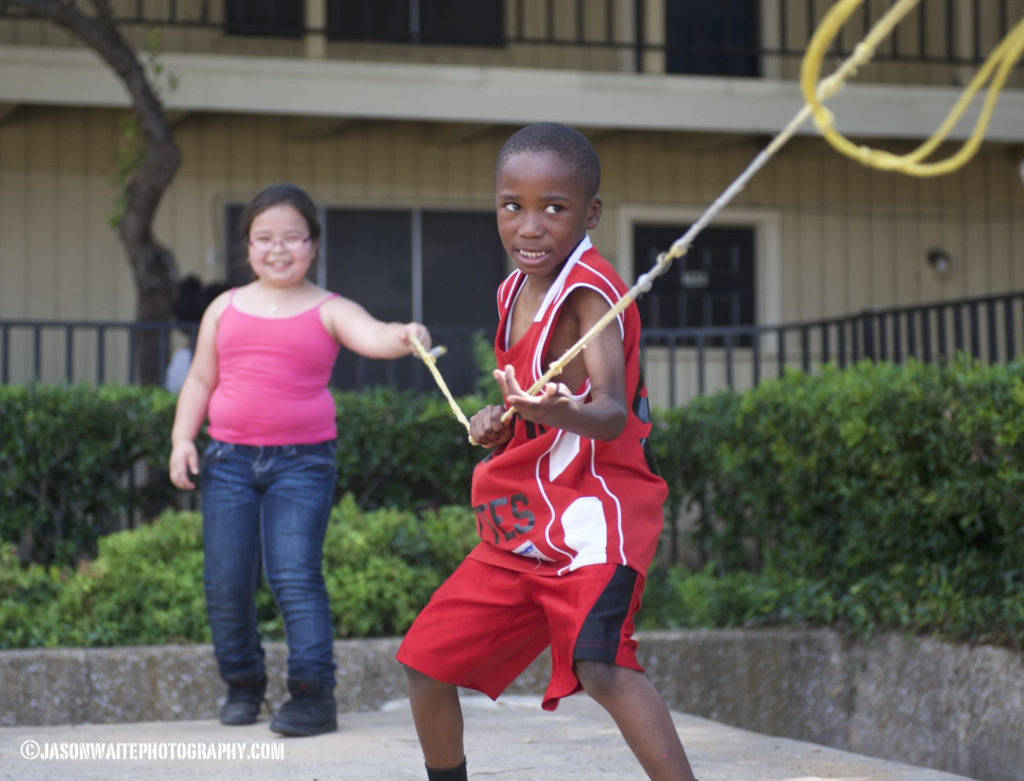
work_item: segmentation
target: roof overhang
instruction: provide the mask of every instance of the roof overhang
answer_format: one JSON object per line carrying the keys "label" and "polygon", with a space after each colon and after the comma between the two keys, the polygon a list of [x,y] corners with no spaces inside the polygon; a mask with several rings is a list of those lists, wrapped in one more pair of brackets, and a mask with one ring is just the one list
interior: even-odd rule
{"label": "roof overhang", "polygon": [[[798,83],[778,80],[482,67],[454,65],[413,65],[286,58],[167,53],[160,55],[161,64],[180,78],[179,86],[163,99],[169,111],[292,115],[318,117],[516,124],[548,119],[582,127],[773,135],[789,122],[802,106]],[[92,107],[127,107],[127,93],[110,69],[88,49],[0,45],[0,103]],[[922,139],[930,135],[945,117],[962,91],[957,87],[902,86],[849,83],[829,104],[844,135],[863,138]],[[986,138],[992,141],[1024,143],[1024,90],[1006,90],[999,98]],[[977,117],[980,98],[951,134],[952,139],[966,138]],[[800,132],[817,132],[809,121]]]}

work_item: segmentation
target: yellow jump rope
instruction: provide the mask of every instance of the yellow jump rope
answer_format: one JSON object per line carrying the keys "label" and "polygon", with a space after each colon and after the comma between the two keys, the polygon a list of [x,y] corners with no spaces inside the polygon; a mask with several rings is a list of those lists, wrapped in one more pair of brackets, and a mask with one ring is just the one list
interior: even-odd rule
{"label": "yellow jump rope", "polygon": [[[849,57],[828,78],[820,79],[821,66],[827,51],[849,18],[865,0],[838,0],[825,16],[809,43],[801,65],[801,87],[805,104],[787,125],[668,250],[659,254],[652,268],[640,276],[623,297],[529,388],[528,394],[535,395],[576,357],[592,339],[638,297],[650,290],[655,279],[665,273],[673,261],[686,253],[696,237],[744,187],[810,116],[828,143],[839,152],[868,167],[920,177],[938,176],[952,172],[966,164],[976,153],[984,137],[998,97],[1010,72],[1024,51],[1024,18],[1017,23],[989,56],[936,131],[916,149],[904,155],[856,145],[836,130],[832,113],[822,103],[838,93],[849,77],[871,60],[878,45],[921,0],[897,0],[875,24]],[[979,91],[991,76],[992,80],[973,129],[959,150],[943,160],[923,163],[948,136]],[[430,352],[413,336],[413,346],[430,371],[457,417],[469,432],[470,424],[456,403],[436,366],[437,348]],[[511,406],[501,418],[505,422],[515,413]]]}

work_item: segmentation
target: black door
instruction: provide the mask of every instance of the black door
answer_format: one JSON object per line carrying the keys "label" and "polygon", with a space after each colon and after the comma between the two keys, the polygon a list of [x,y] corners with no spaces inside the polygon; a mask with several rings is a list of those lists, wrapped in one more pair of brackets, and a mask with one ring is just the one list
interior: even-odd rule
{"label": "black door", "polygon": [[[637,301],[644,327],[667,329],[751,325],[755,323],[755,288],[754,229],[746,227],[715,227],[703,229],[685,256],[675,260],[667,272],[656,280],[651,290]],[[634,278],[652,267],[659,253],[668,249],[687,229],[688,225],[639,224],[634,226]],[[724,344],[723,338],[705,341],[705,345]],[[732,345],[749,344],[749,339],[736,339]]]}

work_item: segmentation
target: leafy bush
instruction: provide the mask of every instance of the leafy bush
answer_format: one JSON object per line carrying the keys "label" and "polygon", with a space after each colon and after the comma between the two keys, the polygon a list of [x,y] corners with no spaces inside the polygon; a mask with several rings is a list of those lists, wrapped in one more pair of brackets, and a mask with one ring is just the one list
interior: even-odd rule
{"label": "leafy bush", "polygon": [[[168,511],[152,524],[102,537],[95,560],[64,568],[20,565],[11,545],[0,546],[0,648],[55,646],[106,646],[210,641],[205,613],[201,521],[198,513]],[[388,508],[362,513],[350,496],[334,507],[324,543],[324,569],[337,637],[364,637],[402,634],[434,590],[464,556],[475,540],[473,515],[469,509],[448,507],[416,513]],[[262,635],[268,639],[283,640],[283,626],[269,589],[264,586],[257,594],[257,613]]]}
{"label": "leafy bush", "polygon": [[[884,627],[1021,646],[1024,636],[1024,363],[984,368],[964,361],[942,366],[910,362],[903,366],[867,363],[814,376],[793,372],[748,392],[716,394],[658,414],[652,444],[670,487],[669,517],[685,508],[697,512],[691,541],[707,565],[693,573],[681,567],[653,570],[640,619],[643,626],[752,626],[775,623],[839,624],[864,635]],[[7,647],[205,640],[198,516],[168,511],[152,526],[100,538],[131,507],[125,477],[143,464],[160,470],[150,497],[161,497],[174,398],[160,388],[0,387],[0,534],[0,644]],[[441,579],[455,567],[475,538],[467,497],[473,463],[480,457],[442,399],[383,389],[339,395],[339,493],[353,494],[335,506],[325,545],[325,570],[338,637],[401,633]],[[281,622],[268,591],[262,590],[257,609],[267,636],[281,637]],[[35,550],[37,560],[69,562],[64,566],[17,566],[26,549]],[[99,538],[97,559],[72,566]],[[468,413],[485,403],[475,397],[459,401]]]}
{"label": "leafy bush", "polygon": [[778,615],[783,620],[843,621],[859,632],[880,625],[939,631],[961,637],[1024,636],[1019,599],[1024,581],[1024,365],[982,367],[963,361],[944,366],[911,362],[903,366],[864,363],[843,371],[829,369],[814,377],[794,372],[743,394],[720,394],[665,413],[656,442],[664,471],[672,478],[675,506],[700,505],[703,511],[693,532],[698,548],[721,576],[742,579],[744,570],[761,572],[772,587],[784,585]]}
{"label": "leafy bush", "polygon": [[756,573],[741,569],[719,574],[712,563],[695,573],[680,565],[652,570],[638,622],[640,629],[692,628],[752,628],[777,625],[831,626],[865,638],[885,629],[917,634],[932,634],[955,640],[989,643],[1024,649],[1024,603],[1013,588],[1002,589],[997,593],[969,593],[958,581],[956,573],[946,573],[936,567],[902,567],[843,584],[797,576],[769,568]]}
{"label": "leafy bush", "polygon": [[59,644],[50,632],[55,622],[53,615],[56,601],[67,575],[55,566],[46,567],[38,565],[23,566],[13,545],[0,541],[0,648],[13,648],[32,647]]}
{"label": "leafy bush", "polygon": [[190,512],[167,512],[156,523],[102,537],[99,542],[99,553],[95,560],[83,562],[68,577],[56,599],[52,641],[45,645],[76,646],[105,646],[209,641],[203,594],[201,524],[198,514]]}
{"label": "leafy bush", "polygon": [[103,534],[125,526],[135,509],[166,506],[173,492],[167,481],[145,484],[146,470],[165,470],[169,427],[173,416],[173,398],[165,392],[157,393],[142,387],[114,388],[80,384],[48,386],[0,386],[0,538],[17,546],[23,560],[67,562],[94,553],[97,539]]}
{"label": "leafy bush", "polygon": [[[0,539],[15,546],[23,562],[68,564],[95,556],[97,540],[105,534],[134,525],[138,518],[151,519],[167,507],[176,507],[180,496],[165,474],[176,398],[163,388],[77,385],[0,386]],[[471,471],[481,452],[467,444],[466,433],[440,395],[422,395],[384,388],[335,394],[338,422],[338,500],[350,491],[364,508],[395,506],[414,508],[468,503]],[[459,401],[469,414],[484,402],[473,397]],[[209,438],[203,432],[196,440],[201,452]]]}

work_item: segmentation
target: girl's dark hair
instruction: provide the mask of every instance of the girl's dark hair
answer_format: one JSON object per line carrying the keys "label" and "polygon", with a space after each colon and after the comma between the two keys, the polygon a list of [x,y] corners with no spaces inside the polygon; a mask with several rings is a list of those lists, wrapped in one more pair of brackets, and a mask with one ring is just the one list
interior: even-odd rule
{"label": "girl's dark hair", "polygon": [[277,183],[264,188],[253,198],[243,211],[240,220],[240,235],[243,242],[247,242],[253,220],[264,211],[276,205],[287,204],[296,209],[306,221],[309,231],[310,239],[315,242],[321,236],[321,227],[314,202],[304,190],[290,183]]}

